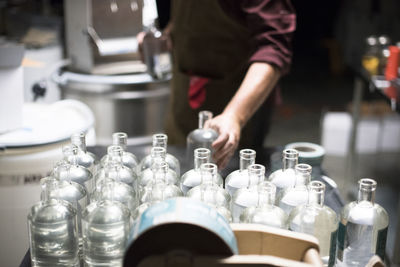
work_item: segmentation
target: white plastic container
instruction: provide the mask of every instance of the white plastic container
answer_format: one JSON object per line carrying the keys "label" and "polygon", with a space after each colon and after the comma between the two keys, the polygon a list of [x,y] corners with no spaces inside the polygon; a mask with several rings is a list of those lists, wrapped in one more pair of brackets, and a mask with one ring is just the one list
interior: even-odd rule
{"label": "white plastic container", "polygon": [[23,109],[23,127],[17,130],[0,135],[0,239],[3,244],[0,250],[0,256],[1,266],[7,267],[12,266],[18,266],[29,247],[27,225],[27,217],[30,207],[40,199],[40,187],[39,180],[49,174],[57,161],[62,160],[62,146],[70,142],[69,138],[74,133],[80,131],[88,132],[89,143],[95,144],[93,127],[94,123],[93,114],[87,106],[78,101],[72,100],[63,100],[50,105],[46,104],[25,103]]}

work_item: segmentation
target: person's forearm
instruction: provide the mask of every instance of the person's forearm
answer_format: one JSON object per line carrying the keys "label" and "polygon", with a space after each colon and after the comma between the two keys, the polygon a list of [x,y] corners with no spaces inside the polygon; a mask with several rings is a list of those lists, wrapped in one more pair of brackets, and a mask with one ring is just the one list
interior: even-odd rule
{"label": "person's forearm", "polygon": [[262,104],[270,94],[280,77],[280,71],[268,63],[256,62],[251,64],[240,87],[224,110],[223,113],[236,117],[240,124],[241,128],[242,128]]}

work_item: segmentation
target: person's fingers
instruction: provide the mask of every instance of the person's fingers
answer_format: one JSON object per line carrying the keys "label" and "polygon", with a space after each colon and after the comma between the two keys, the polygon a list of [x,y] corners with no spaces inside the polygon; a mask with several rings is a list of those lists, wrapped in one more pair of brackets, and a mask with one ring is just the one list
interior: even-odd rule
{"label": "person's fingers", "polygon": [[145,32],[141,31],[143,32],[139,32],[136,36],[137,41],[138,45],[138,49],[141,61],[144,62],[143,47],[143,41],[145,34]]}
{"label": "person's fingers", "polygon": [[225,143],[228,141],[229,137],[230,136],[226,133],[221,133],[216,140],[212,143],[212,147],[215,152],[219,151],[220,149],[224,147]]}
{"label": "person's fingers", "polygon": [[228,156],[231,155],[232,155],[235,150],[237,146],[237,141],[235,136],[232,132],[230,135],[229,133],[229,138],[223,147],[224,148],[222,148],[214,153],[213,157],[214,161],[220,164],[224,163],[225,159],[230,157]]}

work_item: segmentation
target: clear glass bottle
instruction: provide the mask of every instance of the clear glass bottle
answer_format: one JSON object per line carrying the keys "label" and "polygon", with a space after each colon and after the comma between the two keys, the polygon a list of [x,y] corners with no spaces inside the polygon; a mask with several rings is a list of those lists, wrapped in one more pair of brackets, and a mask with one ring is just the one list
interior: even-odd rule
{"label": "clear glass bottle", "polygon": [[131,223],[129,209],[124,205],[119,202],[113,200],[113,189],[114,183],[112,182],[106,184],[103,188],[101,200],[90,204],[84,211],[82,215],[82,220],[83,240],[84,248],[83,253],[86,266],[122,266],[122,263]]}
{"label": "clear glass bottle", "polygon": [[[82,231],[81,222],[82,212],[86,207],[89,203],[89,198],[86,189],[81,185],[75,182],[66,180],[62,181],[57,178],[53,175],[41,179],[40,182],[42,190],[41,197],[43,201],[47,198],[55,198],[67,201],[76,209],[77,213],[77,222],[80,253],[82,250]],[[51,187],[53,183],[56,183],[57,187]],[[51,186],[49,190],[47,190],[47,186]]]}
{"label": "clear glass bottle", "polygon": [[[123,151],[122,154],[122,161],[123,165],[133,170],[136,175],[137,167],[139,163],[137,158],[133,153],[127,152],[127,142],[128,136],[126,133],[122,132],[116,132],[112,134],[113,145],[121,147]],[[107,153],[101,160],[101,165],[104,166],[109,159],[110,156]]]}
{"label": "clear glass bottle", "polygon": [[373,255],[377,255],[384,260],[389,218],[385,209],[375,202],[375,193],[377,185],[375,180],[368,178],[359,179],[359,190],[357,200],[347,204],[342,210],[340,215],[340,219],[338,232],[336,266],[365,266]]}
{"label": "clear glass bottle", "polygon": [[319,181],[312,181],[309,185],[309,196],[307,204],[299,206],[293,209],[289,217],[289,229],[293,231],[310,234],[316,237],[319,242],[321,258],[325,266],[334,266],[335,261],[338,220],[337,214],[330,208],[325,205],[324,206],[325,184]]}
{"label": "clear glass bottle", "polygon": [[258,197],[257,205],[249,207],[244,210],[240,216],[240,223],[252,223],[261,224],[273,227],[284,229],[288,229],[288,218],[285,212],[280,208],[274,205],[275,202],[276,186],[271,183],[271,182],[265,181],[256,186],[258,187],[257,197]]}
{"label": "clear glass bottle", "polygon": [[88,169],[94,174],[96,171],[97,164],[98,164],[96,156],[92,153],[88,151],[87,152],[86,141],[86,137],[85,133],[81,132],[82,133],[76,133],[71,136],[71,144],[77,146],[78,148],[78,152],[76,156],[77,158],[77,164],[78,164]]}
{"label": "clear glass bottle", "polygon": [[246,180],[247,183],[246,186],[239,189],[235,192],[232,198],[231,213],[232,211],[233,222],[237,223],[240,222],[240,217],[244,210],[249,207],[256,206],[258,202],[258,187],[257,187],[260,183],[264,181],[265,175],[265,166],[258,164],[250,164],[248,168]]}
{"label": "clear glass bottle", "polygon": [[153,177],[149,183],[144,186],[139,192],[139,203],[142,204],[148,202],[155,202],[175,197],[184,196],[180,188],[168,180],[169,166],[165,161],[155,161],[152,166],[151,170],[152,170]]}
{"label": "clear glass bottle", "polygon": [[240,163],[240,167],[239,169],[234,171],[227,176],[225,182],[225,187],[228,193],[233,197],[236,191],[241,188],[247,187],[249,183],[248,167],[253,164],[255,163],[256,153],[254,150],[250,149],[243,149],[239,151]]}
{"label": "clear glass bottle", "polygon": [[[151,151],[149,161],[153,164],[156,162],[166,162],[167,157],[166,156],[166,152],[165,148],[156,146],[151,149]],[[138,178],[138,189],[139,191],[143,189],[154,177],[153,170],[150,168],[145,168],[141,173]],[[169,163],[167,162],[169,167],[168,170],[168,174],[167,172],[166,178],[169,184],[179,185],[179,177],[175,171],[171,169]]]}
{"label": "clear glass bottle", "polygon": [[212,119],[213,115],[211,111],[200,111],[198,115],[199,119],[198,125],[198,129],[196,129],[190,132],[187,137],[186,148],[186,158],[188,163],[191,164],[193,163],[194,150],[198,148],[205,148],[209,149],[212,153],[213,150],[211,144],[218,138],[218,134],[214,129],[204,128],[206,121]]}
{"label": "clear glass bottle", "polygon": [[[211,152],[209,149],[205,148],[198,148],[194,150],[194,168],[188,171],[182,175],[180,187],[185,195],[192,188],[201,184],[201,173],[200,168],[201,164],[210,162]],[[222,189],[223,185],[223,180],[220,174],[217,174],[215,183],[216,182]]]}
{"label": "clear glass bottle", "polygon": [[[168,164],[169,165],[169,169],[175,172],[178,177],[180,177],[180,164],[177,158],[171,154],[167,153],[167,148],[168,136],[165,134],[154,134],[152,138],[153,138],[153,141],[152,146],[155,147],[161,147],[165,149],[165,160]],[[151,168],[152,162],[152,156],[150,152],[150,155],[148,155],[142,159],[138,167],[138,172],[136,172],[140,175],[145,169],[147,169]]]}
{"label": "clear glass bottle", "polygon": [[277,190],[276,195],[279,196],[281,190],[288,188],[293,187],[295,183],[295,167],[298,163],[298,159],[299,155],[298,151],[294,149],[285,149],[282,154],[282,169],[276,170],[270,175],[268,179],[276,186]]}
{"label": "clear glass bottle", "polygon": [[51,178],[43,189],[42,200],[31,207],[28,217],[28,224],[30,247],[31,260],[32,266],[79,266],[79,250],[78,239],[77,216],[77,211],[69,202],[58,199],[58,181]]}
{"label": "clear glass bottle", "polygon": [[[90,200],[92,202],[101,201],[102,198],[107,197],[112,197],[112,200],[117,201],[124,205],[132,212],[137,208],[138,202],[135,190],[132,187],[125,183],[117,181],[107,177],[99,182],[95,192],[91,195]],[[110,182],[114,182],[112,194],[103,194],[104,188]]]}
{"label": "clear glass bottle", "polygon": [[308,200],[308,189],[307,187],[311,179],[312,167],[308,164],[301,163],[295,166],[295,183],[293,187],[287,188],[279,193],[276,201],[278,206],[284,210],[289,217],[291,210],[300,205],[306,204]]}
{"label": "clear glass bottle", "polygon": [[143,9],[143,24],[145,33],[142,44],[144,61],[147,67],[147,71],[153,78],[157,79],[161,79],[165,78],[169,76],[172,70],[172,60],[170,52],[168,48],[168,38],[158,29],[157,20],[158,15],[157,13],[157,9],[153,1],[145,1]]}
{"label": "clear glass bottle", "polygon": [[95,185],[93,176],[91,171],[83,166],[78,164],[78,150],[77,146],[73,145],[67,145],[63,147],[64,159],[56,164],[53,170],[53,174],[57,179],[61,180],[72,181],[84,186],[88,194],[92,193]]}
{"label": "clear glass bottle", "polygon": [[230,210],[229,210],[231,198],[229,194],[225,190],[215,183],[218,172],[218,168],[216,164],[210,163],[205,163],[200,166],[201,174],[201,184],[190,189],[187,193],[187,197],[199,200],[209,205],[214,207],[228,222],[232,222],[232,216]]}
{"label": "clear glass bottle", "polygon": [[137,186],[137,177],[134,171],[128,167],[124,166],[122,161],[122,157],[124,152],[121,146],[116,145],[112,145],[107,148],[108,159],[105,164],[102,168],[98,170],[96,177],[96,182],[97,184],[106,177],[113,180],[124,183],[132,187],[136,190]]}

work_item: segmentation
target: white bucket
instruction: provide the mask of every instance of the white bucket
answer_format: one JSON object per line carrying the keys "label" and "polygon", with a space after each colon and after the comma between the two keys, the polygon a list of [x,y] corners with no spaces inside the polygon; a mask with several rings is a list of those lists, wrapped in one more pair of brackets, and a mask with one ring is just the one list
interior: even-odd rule
{"label": "white bucket", "polygon": [[30,207],[40,199],[40,189],[39,180],[50,173],[55,163],[62,159],[62,146],[69,143],[71,134],[78,132],[87,132],[88,143],[95,144],[94,125],[94,118],[92,113],[86,105],[76,100],[64,100],[49,104],[25,103],[23,109],[23,128],[0,135],[0,236],[1,243],[0,256],[1,267],[18,266],[29,247],[29,241],[27,227],[27,217]]}

